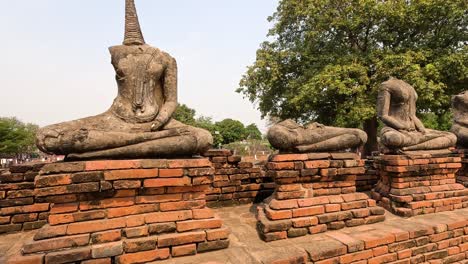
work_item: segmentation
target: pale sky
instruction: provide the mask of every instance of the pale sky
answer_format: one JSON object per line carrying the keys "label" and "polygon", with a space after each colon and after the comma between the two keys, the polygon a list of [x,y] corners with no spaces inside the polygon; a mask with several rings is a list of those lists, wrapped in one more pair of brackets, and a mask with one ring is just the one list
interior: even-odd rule
{"label": "pale sky", "polygon": [[[116,95],[117,89],[107,47],[122,44],[124,25],[124,0],[0,0],[0,49],[2,53],[0,61],[0,117],[15,116],[25,122],[31,122],[42,126],[98,114],[108,109]],[[265,123],[254,105],[235,92],[242,75],[255,59],[255,53],[271,26],[266,20],[276,9],[279,0],[136,0],[140,21],[146,42],[167,52],[177,59],[179,70],[179,101],[196,110],[199,115],[211,116],[216,122],[225,118],[237,119],[246,124],[255,123],[264,131]]]}

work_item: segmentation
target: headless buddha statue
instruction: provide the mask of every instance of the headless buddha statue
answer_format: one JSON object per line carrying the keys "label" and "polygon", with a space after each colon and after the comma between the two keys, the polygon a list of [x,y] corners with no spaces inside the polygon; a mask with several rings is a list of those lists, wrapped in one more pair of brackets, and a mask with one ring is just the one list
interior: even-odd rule
{"label": "headless buddha statue", "polygon": [[312,123],[304,127],[289,119],[287,119],[272,126],[269,130],[267,136],[269,141],[272,146],[284,152],[300,152],[298,153],[309,152],[342,151],[343,150],[355,148],[364,145],[367,140],[367,135],[364,131],[357,129],[325,126],[318,123]]}
{"label": "headless buddha statue", "polygon": [[68,159],[127,158],[149,158],[190,156],[204,152],[212,146],[212,136],[208,131],[183,124],[171,118],[177,106],[177,67],[175,59],[168,54],[158,49],[145,44],[137,16],[134,0],[126,0],[126,12],[125,35],[123,45],[111,47],[110,51],[118,85],[118,94],[109,110],[99,115],[53,125],[42,128],[38,131],[36,140],[38,148],[47,153],[62,155],[67,155]]}
{"label": "headless buddha statue", "polygon": [[452,105],[454,116],[454,121],[451,130],[457,137],[457,145],[464,148],[468,148],[468,92],[465,91],[461,93],[452,97]]}
{"label": "headless buddha statue", "polygon": [[378,95],[377,110],[380,119],[386,126],[382,128],[380,138],[381,142],[390,152],[407,151],[432,150],[445,149],[454,146],[456,142],[456,137],[453,133],[434,130],[425,128],[421,121],[416,116],[416,108],[417,94],[414,88],[404,81],[394,78],[390,78],[389,80],[381,84]]}

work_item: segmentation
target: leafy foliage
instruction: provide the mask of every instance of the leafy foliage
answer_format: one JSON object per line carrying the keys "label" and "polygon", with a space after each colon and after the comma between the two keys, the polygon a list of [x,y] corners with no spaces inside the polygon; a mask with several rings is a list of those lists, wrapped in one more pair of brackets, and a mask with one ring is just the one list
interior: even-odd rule
{"label": "leafy foliage", "polygon": [[229,149],[233,151],[234,155],[249,156],[254,156],[260,152],[264,154],[270,154],[274,151],[271,147],[271,146],[267,140],[265,140],[250,139],[240,142],[233,142],[225,145],[222,147]]}
{"label": "leafy foliage", "polygon": [[213,138],[213,143],[214,147],[219,147],[222,143],[224,139],[222,134],[220,133],[219,132],[216,126],[210,117],[206,117],[202,116],[196,119],[195,127],[196,126],[207,130],[212,134]]}
{"label": "leafy foliage", "polygon": [[262,135],[257,126],[253,123],[245,127],[240,121],[231,119],[225,119],[219,122],[213,122],[212,118],[203,116],[196,118],[196,111],[184,104],[179,104],[179,105],[175,112],[173,117],[177,120],[189,125],[190,125],[208,130],[212,134],[214,141],[214,146],[217,147],[234,142],[248,139],[255,140],[262,140]]}
{"label": "leafy foliage", "polygon": [[229,144],[229,143],[242,140],[246,138],[246,133],[244,125],[240,121],[231,119],[225,119],[223,120],[215,123],[216,127],[223,137],[223,144]]}
{"label": "leafy foliage", "polygon": [[437,115],[431,112],[429,113],[422,113],[421,116],[421,120],[425,126],[425,127],[438,130],[450,130],[452,123],[453,118],[453,114],[451,112],[447,112],[442,115]]}
{"label": "leafy foliage", "polygon": [[246,138],[248,139],[255,140],[261,140],[262,138],[262,134],[258,128],[256,124],[253,123],[245,127]]}
{"label": "leafy foliage", "polygon": [[187,105],[183,104],[179,104],[176,110],[173,115],[173,118],[185,124],[190,125],[195,125],[196,122],[195,117],[196,112],[195,110],[188,107]]}
{"label": "leafy foliage", "polygon": [[[357,0],[344,1],[332,0],[281,0],[276,12],[268,19],[275,23],[269,34],[270,40],[262,43],[254,64],[250,66],[241,80],[237,91],[258,105],[263,117],[270,116],[283,119],[290,118],[302,123],[316,121],[329,125],[359,127],[369,120],[375,120],[377,91],[380,84],[392,76],[402,79],[413,85],[419,94],[418,107],[419,114],[431,113],[437,122],[446,122],[450,106],[450,96],[466,89],[468,82],[468,11],[468,2],[464,0],[399,0],[391,1]],[[448,129],[447,123],[437,125],[427,119],[428,124],[434,127]],[[377,130],[377,122],[373,122],[371,129]]]}
{"label": "leafy foliage", "polygon": [[4,118],[0,118],[0,156],[15,156],[20,154],[29,153],[36,151],[35,142],[35,134],[39,126],[32,124],[26,124],[22,122],[15,118]]}

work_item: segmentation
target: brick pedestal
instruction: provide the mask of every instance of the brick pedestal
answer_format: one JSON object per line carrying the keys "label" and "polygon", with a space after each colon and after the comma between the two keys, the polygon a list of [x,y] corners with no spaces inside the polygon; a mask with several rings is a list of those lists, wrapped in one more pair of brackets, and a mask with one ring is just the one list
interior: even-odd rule
{"label": "brick pedestal", "polygon": [[343,228],[347,226],[355,226],[379,222],[384,220],[384,210],[376,206],[375,201],[370,199],[366,194],[356,192],[356,176],[365,173],[364,161],[359,159],[357,155],[350,153],[309,153],[307,154],[281,154],[272,156],[267,165],[267,175],[273,177],[277,185],[275,191],[257,211],[258,225],[258,230],[263,240],[270,241],[318,233]]}
{"label": "brick pedestal", "polygon": [[5,170],[0,173],[0,234],[14,232],[24,230],[31,230],[40,228],[47,223],[47,219],[50,207],[48,202],[44,202],[36,199],[34,195],[34,180],[44,163],[37,164],[26,164],[13,166],[9,170]]}
{"label": "brick pedestal", "polygon": [[378,182],[378,176],[376,171],[374,167],[374,161],[373,156],[369,156],[365,161],[365,173],[361,175],[361,174],[357,175],[356,186],[357,191],[360,192],[364,192],[372,190],[377,182]]}
{"label": "brick pedestal", "polygon": [[31,242],[24,245],[22,251],[26,258],[34,258],[41,259],[36,263],[141,263],[204,252],[228,247],[229,243],[228,237],[229,231],[222,227],[222,220],[214,216],[212,210],[206,207],[205,192],[212,185],[214,170],[209,159],[184,159],[182,160],[141,160],[70,162],[45,165],[35,180],[35,196],[37,201],[52,204],[47,225],[41,228]]}
{"label": "brick pedestal", "polygon": [[459,149],[454,152],[456,153],[460,156],[461,160],[462,167],[460,169],[457,173],[456,176],[457,183],[459,183],[465,186],[466,187],[468,187],[468,149]]}
{"label": "brick pedestal", "polygon": [[245,204],[255,202],[260,202],[272,194],[275,185],[271,177],[266,177],[263,166],[256,166],[251,162],[245,162],[241,161],[241,156],[232,155],[232,151],[225,149],[212,149],[203,155],[208,157],[213,164],[215,171],[213,186],[207,193],[207,198],[208,206],[213,207],[228,206],[232,205]]}
{"label": "brick pedestal", "polygon": [[379,204],[398,215],[406,217],[444,211],[449,211],[468,206],[468,190],[461,185],[456,183],[455,175],[461,166],[461,158],[451,154],[439,154],[436,152],[425,152],[425,153],[410,155],[382,155],[375,160],[380,179],[372,193],[372,197],[380,202]]}

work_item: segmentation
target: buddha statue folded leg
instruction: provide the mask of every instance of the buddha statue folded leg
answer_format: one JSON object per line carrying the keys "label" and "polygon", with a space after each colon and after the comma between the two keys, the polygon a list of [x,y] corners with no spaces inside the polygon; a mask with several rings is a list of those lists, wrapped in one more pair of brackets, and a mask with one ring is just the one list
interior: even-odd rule
{"label": "buddha statue folded leg", "polygon": [[391,149],[397,149],[406,151],[423,150],[432,150],[448,148],[452,146],[456,143],[456,137],[453,133],[441,131],[426,129],[424,133],[417,131],[411,131],[397,130],[390,127],[384,127],[381,132],[381,142],[386,146]]}
{"label": "buddha statue folded leg", "polygon": [[[94,134],[100,131],[105,131],[112,127],[111,122],[109,122],[109,115],[105,113],[99,115],[47,126],[39,129],[36,135],[36,144],[41,151],[48,153],[52,153],[60,155],[65,155],[71,152],[76,151],[84,147],[86,151],[89,150],[95,150],[107,147],[107,144],[102,144],[101,140],[99,140],[98,144],[82,144],[90,141]],[[120,129],[114,128],[116,132]]]}
{"label": "buddha statue folded leg", "polygon": [[[209,132],[201,129],[185,125],[175,120],[169,121],[161,131],[150,132],[151,123],[143,124],[130,124],[122,122],[120,123],[111,117],[96,116],[92,123],[88,117],[86,121],[80,120],[72,121],[46,127],[41,129],[37,135],[37,145],[44,151],[65,155],[69,158],[74,159],[109,158],[139,158],[165,156],[187,156],[194,153],[202,153],[212,146],[212,137]],[[104,130],[104,126],[111,124],[113,125]],[[88,126],[81,127],[79,126],[86,124]]]}

